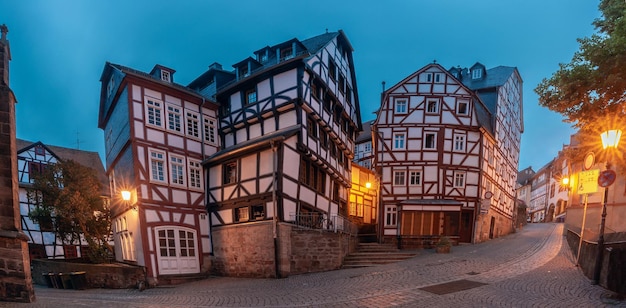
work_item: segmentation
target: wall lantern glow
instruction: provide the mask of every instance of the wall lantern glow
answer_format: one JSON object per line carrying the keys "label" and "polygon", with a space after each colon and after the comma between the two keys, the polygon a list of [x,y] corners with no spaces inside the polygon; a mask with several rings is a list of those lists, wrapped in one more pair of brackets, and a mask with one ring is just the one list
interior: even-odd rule
{"label": "wall lantern glow", "polygon": [[370,187],[371,189],[371,183],[370,182],[366,182],[365,185],[365,187],[369,189]]}
{"label": "wall lantern glow", "polygon": [[609,148],[609,147],[613,148],[617,148],[622,133],[621,130],[617,129],[618,130],[609,130],[602,133],[601,136],[603,147],[605,149]]}
{"label": "wall lantern glow", "polygon": [[121,190],[122,199],[125,201],[130,201],[131,199],[131,191],[123,190],[122,192]]}
{"label": "wall lantern glow", "polygon": [[569,182],[569,177],[563,177],[561,181],[561,182],[563,186],[568,186]]}

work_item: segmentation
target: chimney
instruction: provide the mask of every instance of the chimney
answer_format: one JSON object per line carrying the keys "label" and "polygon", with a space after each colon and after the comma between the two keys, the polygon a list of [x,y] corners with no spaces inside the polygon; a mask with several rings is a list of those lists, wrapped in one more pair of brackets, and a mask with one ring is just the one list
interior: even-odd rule
{"label": "chimney", "polygon": [[209,65],[209,69],[223,70],[222,69],[222,65],[220,63],[216,62],[212,63],[214,64]]}
{"label": "chimney", "polygon": [[0,39],[0,83],[9,86],[9,62],[11,59],[11,55],[9,46],[9,42],[6,37],[8,32],[8,27],[3,23],[0,27],[1,36]]}

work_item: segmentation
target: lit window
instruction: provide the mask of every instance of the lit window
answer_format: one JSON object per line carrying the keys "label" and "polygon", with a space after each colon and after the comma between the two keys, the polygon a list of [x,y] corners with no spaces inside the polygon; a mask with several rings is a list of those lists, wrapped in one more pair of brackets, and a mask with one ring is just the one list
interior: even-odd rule
{"label": "lit window", "polygon": [[437,99],[428,99],[426,103],[426,112],[429,113],[438,113],[439,109],[438,107],[439,103]]}
{"label": "lit window", "polygon": [[457,188],[463,188],[465,185],[465,173],[461,172],[455,172],[454,175],[454,187]]}
{"label": "lit window", "polygon": [[165,167],[165,156],[164,152],[156,151],[150,151],[151,179],[155,181],[164,182],[165,180],[164,165]]}
{"label": "lit window", "polygon": [[407,100],[403,99],[404,100],[397,100],[395,104],[395,112],[399,114],[402,114],[407,113]]}
{"label": "lit window", "polygon": [[188,160],[188,168],[189,182],[189,186],[193,188],[202,188],[202,170],[200,162],[196,161]]}
{"label": "lit window", "polygon": [[405,185],[405,171],[394,171],[394,178],[393,185],[396,186],[400,186]]}
{"label": "lit window", "polygon": [[162,118],[163,106],[162,102],[155,100],[151,99],[147,99],[146,107],[147,119],[147,123],[151,125],[162,127],[163,125]]}
{"label": "lit window", "polygon": [[398,133],[394,134],[394,144],[393,148],[396,149],[405,149],[405,134],[403,133]]}
{"label": "lit window", "polygon": [[171,178],[170,180],[172,184],[182,185],[186,184],[184,182],[185,177],[184,172],[184,159],[181,157],[170,155],[170,170]]}
{"label": "lit window", "polygon": [[249,220],[249,207],[241,207],[239,208],[235,208],[235,221],[238,222],[244,222]]}
{"label": "lit window", "polygon": [[168,129],[175,131],[180,132],[182,131],[181,124],[181,108],[177,106],[168,105],[167,107],[167,111]]}
{"label": "lit window", "polygon": [[421,171],[410,171],[409,178],[409,185],[421,185]]}
{"label": "lit window", "polygon": [[435,149],[436,147],[436,134],[434,133],[425,133],[424,144],[424,148],[427,149]]}
{"label": "lit window", "polygon": [[191,112],[188,111],[186,114],[187,130],[187,135],[198,138],[199,136],[199,118],[198,114]]}

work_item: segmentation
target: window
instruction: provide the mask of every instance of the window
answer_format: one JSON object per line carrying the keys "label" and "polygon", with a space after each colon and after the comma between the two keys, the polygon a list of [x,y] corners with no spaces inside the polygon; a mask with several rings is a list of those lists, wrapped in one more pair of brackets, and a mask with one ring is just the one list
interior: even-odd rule
{"label": "window", "polygon": [[223,167],[223,184],[231,184],[236,182],[237,180],[237,162],[235,161],[230,161],[232,162],[225,163]]}
{"label": "window", "polygon": [[434,81],[435,83],[439,83],[443,82],[443,74],[441,73],[435,73],[434,76]]}
{"label": "window", "polygon": [[409,176],[409,185],[415,186],[416,185],[421,185],[421,171],[410,171]]}
{"label": "window", "polygon": [[65,259],[73,259],[78,258],[77,247],[73,245],[63,245],[63,247],[64,255]]}
{"label": "window", "polygon": [[168,82],[172,81],[171,80],[171,75],[169,71],[161,70],[161,80]]}
{"label": "window", "polygon": [[472,79],[480,79],[482,76],[482,70],[480,69],[473,69],[471,73],[472,73]]}
{"label": "window", "polygon": [[454,150],[457,151],[465,151],[465,135],[454,134]]}
{"label": "window", "polygon": [[454,182],[453,187],[458,188],[463,188],[465,185],[465,173],[461,172],[455,172],[454,175]]}
{"label": "window", "polygon": [[314,163],[306,159],[302,159],[300,163],[299,178],[300,182],[308,186],[318,192],[323,194],[325,193],[326,179],[326,175],[321,168],[320,168]]}
{"label": "window", "polygon": [[334,80],[336,80],[336,75],[337,69],[336,65],[332,59],[329,59],[329,77],[333,79]]}
{"label": "window", "polygon": [[342,93],[345,93],[345,77],[340,72],[338,80],[339,91]]}
{"label": "window", "polygon": [[428,82],[432,82],[433,76],[433,74],[431,73],[427,73],[425,74],[426,76],[426,81]]}
{"label": "window", "polygon": [[265,210],[263,205],[254,205],[251,207],[252,213],[252,219],[255,220],[261,220],[265,219]]}
{"label": "window", "polygon": [[468,115],[469,113],[468,107],[469,104],[467,100],[459,100],[457,103],[457,114],[462,115]]}
{"label": "window", "polygon": [[238,222],[244,222],[249,220],[249,207],[238,207],[240,208],[235,208],[235,221]]}
{"label": "window", "polygon": [[405,133],[395,133],[394,136],[394,143],[393,148],[396,149],[405,149],[405,137],[406,137]]}
{"label": "window", "polygon": [[151,179],[154,181],[165,182],[165,175],[164,171],[165,161],[165,153],[163,152],[151,150],[150,153]]}
{"label": "window", "polygon": [[168,121],[167,125],[168,129],[175,131],[180,132],[182,131],[181,124],[181,108],[177,106],[168,105],[167,108],[167,121]]}
{"label": "window", "polygon": [[204,118],[204,135],[205,141],[210,143],[212,144],[216,144],[216,138],[217,140],[216,131],[217,133],[216,126],[216,121],[210,118]]}
{"label": "window", "polygon": [[438,105],[439,103],[437,99],[428,99],[426,103],[426,112],[429,113],[438,113],[439,111]]}
{"label": "window", "polygon": [[170,176],[171,174],[170,182],[173,184],[181,185],[185,185],[184,178],[185,180],[184,167],[184,158],[178,156],[170,155]]}
{"label": "window", "polygon": [[281,49],[280,53],[281,61],[290,59],[294,57],[293,50],[293,48],[291,47],[284,47],[286,48]]}
{"label": "window", "polygon": [[395,104],[395,113],[402,114],[407,113],[407,100],[405,99],[401,99],[403,100],[397,100]]}
{"label": "window", "polygon": [[189,186],[192,188],[202,188],[202,170],[200,162],[196,161],[188,160],[188,170]]}
{"label": "window", "polygon": [[313,118],[311,117],[307,117],[307,132],[309,137],[312,137],[317,139],[318,135],[318,129],[317,124]]}
{"label": "window", "polygon": [[385,208],[385,226],[396,226],[397,222],[397,207],[394,205],[386,205]]}
{"label": "window", "polygon": [[364,145],[364,152],[371,152],[372,150],[372,143],[370,142],[366,142]]}
{"label": "window", "polygon": [[163,110],[162,109],[163,107],[162,102],[152,99],[147,99],[146,107],[147,119],[147,123],[151,125],[162,127],[163,126],[162,119],[162,114]]}
{"label": "window", "polygon": [[320,99],[319,90],[320,89],[318,86],[316,81],[312,81],[310,85],[310,91],[311,95],[315,98]]}
{"label": "window", "polygon": [[257,102],[257,94],[256,90],[248,90],[247,92],[246,90],[245,102],[247,105],[252,104]]}
{"label": "window", "polygon": [[114,76],[111,76],[111,77],[107,85],[107,96],[110,96],[112,94],[114,87]]}
{"label": "window", "polygon": [[400,186],[405,185],[405,171],[394,171],[394,175],[393,184],[395,186]]}
{"label": "window", "polygon": [[246,64],[246,65],[240,67],[239,74],[240,77],[238,78],[244,78],[250,75],[249,69],[247,63]]}
{"label": "window", "polygon": [[186,113],[187,131],[187,135],[190,136],[198,138],[199,136],[199,115],[193,112],[187,111]]}
{"label": "window", "polygon": [[319,129],[319,135],[320,141],[322,148],[327,149],[328,149],[328,137],[327,133],[320,124]]}
{"label": "window", "polygon": [[424,148],[427,149],[435,149],[436,147],[436,133],[427,132],[426,134],[425,132],[424,144]]}
{"label": "window", "polygon": [[35,155],[40,155],[45,156],[45,150],[43,146],[41,145],[36,145],[34,148]]}

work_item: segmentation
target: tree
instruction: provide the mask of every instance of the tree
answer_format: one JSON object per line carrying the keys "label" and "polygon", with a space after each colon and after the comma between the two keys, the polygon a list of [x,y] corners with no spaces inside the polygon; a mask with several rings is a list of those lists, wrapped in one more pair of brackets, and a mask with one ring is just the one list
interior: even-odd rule
{"label": "tree", "polygon": [[[600,133],[608,129],[620,128],[626,133],[626,2],[622,0],[602,0],[598,7],[603,16],[592,23],[599,32],[588,38],[578,39],[580,50],[575,53],[570,63],[566,64],[559,64],[559,68],[549,79],[543,79],[534,91],[539,95],[539,104],[563,115],[565,122],[572,123],[574,127],[579,129],[578,137],[577,156],[584,155],[585,152],[596,150],[595,153],[602,153],[599,138]],[[619,154],[625,151],[614,151]]]}
{"label": "tree", "polygon": [[41,173],[33,175],[34,182],[28,193],[28,198],[35,207],[28,215],[36,223],[43,225],[50,225],[57,236],[63,244],[72,245],[79,245],[82,239],[87,242],[89,248],[87,256],[91,262],[102,263],[107,259],[111,251],[109,243],[111,231],[111,224],[110,215],[103,198],[101,198],[102,186],[93,169],[79,164],[71,160],[48,165]]}

